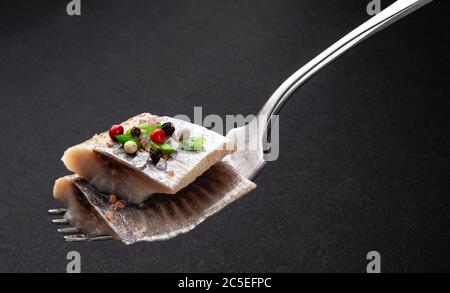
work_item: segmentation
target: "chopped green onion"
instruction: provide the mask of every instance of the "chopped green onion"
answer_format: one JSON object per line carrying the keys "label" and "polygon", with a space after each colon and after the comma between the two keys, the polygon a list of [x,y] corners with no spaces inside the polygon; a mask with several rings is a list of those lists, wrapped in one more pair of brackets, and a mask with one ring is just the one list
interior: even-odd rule
{"label": "chopped green onion", "polygon": [[156,148],[160,150],[161,152],[170,154],[176,151],[173,147],[166,143],[156,143],[150,140],[149,143],[150,146]]}
{"label": "chopped green onion", "polygon": [[185,150],[190,151],[197,151],[201,150],[203,145],[205,142],[205,138],[202,136],[193,136],[195,137],[190,137],[184,140],[181,140],[180,143],[180,147]]}

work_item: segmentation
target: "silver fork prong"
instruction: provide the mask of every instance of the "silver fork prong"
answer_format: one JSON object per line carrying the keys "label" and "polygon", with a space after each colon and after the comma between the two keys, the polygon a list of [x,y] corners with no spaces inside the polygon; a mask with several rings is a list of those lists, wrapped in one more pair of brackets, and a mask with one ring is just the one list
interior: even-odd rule
{"label": "silver fork prong", "polygon": [[90,237],[88,241],[100,241],[111,240],[113,239],[112,236],[108,235],[102,235],[100,236]]}
{"label": "silver fork prong", "polygon": [[53,219],[52,222],[53,224],[62,225],[68,225],[69,223],[70,222],[66,219],[62,218],[60,219]]}
{"label": "silver fork prong", "polygon": [[72,234],[74,235],[70,235],[64,236],[64,240],[68,242],[72,242],[87,241],[88,237],[86,235],[82,234]]}
{"label": "silver fork prong", "polygon": [[64,240],[67,242],[77,242],[96,241],[109,240],[113,239],[112,236],[107,235],[95,236],[96,237],[87,236],[83,234],[73,234],[75,235],[70,235],[64,236]]}
{"label": "silver fork prong", "polygon": [[63,214],[67,212],[67,209],[65,208],[58,208],[56,209],[49,209],[48,212],[49,215],[58,215]]}
{"label": "silver fork prong", "polygon": [[69,227],[65,228],[61,228],[57,229],[57,232],[63,234],[75,234],[80,233],[80,230],[78,228],[74,227]]}

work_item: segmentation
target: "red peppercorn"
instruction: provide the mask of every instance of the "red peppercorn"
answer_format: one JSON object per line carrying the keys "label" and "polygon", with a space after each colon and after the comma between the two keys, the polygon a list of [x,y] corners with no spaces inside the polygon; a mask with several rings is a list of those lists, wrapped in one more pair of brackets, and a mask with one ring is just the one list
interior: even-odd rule
{"label": "red peppercorn", "polygon": [[122,135],[124,133],[124,129],[123,128],[121,125],[113,125],[110,129],[109,131],[109,135],[112,140],[117,141],[115,137],[117,135]]}
{"label": "red peppercorn", "polygon": [[156,143],[162,143],[164,142],[166,138],[166,134],[165,133],[162,129],[158,128],[156,129],[154,129],[151,134],[150,137],[151,140]]}

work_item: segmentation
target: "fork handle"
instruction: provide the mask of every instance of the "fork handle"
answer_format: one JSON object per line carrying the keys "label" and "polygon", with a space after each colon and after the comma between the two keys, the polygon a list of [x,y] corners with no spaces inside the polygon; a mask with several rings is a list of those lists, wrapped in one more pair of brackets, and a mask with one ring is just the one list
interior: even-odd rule
{"label": "fork handle", "polygon": [[304,83],[315,74],[325,67],[330,63],[346,52],[372,35],[432,1],[433,0],[398,0],[391,5],[349,33],[324,51],[293,74],[285,81],[281,85],[272,95],[260,110],[259,114],[262,119],[267,119],[262,125],[267,125],[273,115],[278,114],[282,107],[293,93]]}

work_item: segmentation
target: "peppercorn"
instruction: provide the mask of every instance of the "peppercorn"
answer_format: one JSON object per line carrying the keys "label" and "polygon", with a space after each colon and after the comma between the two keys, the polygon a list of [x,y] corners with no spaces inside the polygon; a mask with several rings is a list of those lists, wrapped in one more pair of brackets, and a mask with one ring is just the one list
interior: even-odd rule
{"label": "peppercorn", "polygon": [[130,132],[131,135],[137,138],[139,138],[141,134],[141,129],[137,127],[133,127]]}
{"label": "peppercorn", "polygon": [[156,165],[158,163],[162,156],[162,152],[159,149],[155,148],[150,148],[149,152],[150,156],[151,159],[153,164]]}
{"label": "peppercorn", "polygon": [[109,133],[110,138],[114,141],[118,141],[117,140],[115,137],[117,135],[122,135],[124,131],[123,127],[120,125],[114,125],[110,128]]}
{"label": "peppercorn", "polygon": [[165,132],[166,136],[170,137],[174,132],[175,130],[174,126],[171,122],[167,122],[163,124],[161,128]]}
{"label": "peppercorn", "polygon": [[151,140],[156,143],[163,143],[166,139],[166,135],[164,131],[162,129],[156,128],[151,132],[150,137]]}
{"label": "peppercorn", "polygon": [[132,155],[136,153],[138,149],[138,147],[135,141],[130,140],[125,143],[123,147],[126,154]]}
{"label": "peppercorn", "polygon": [[116,202],[114,206],[115,210],[122,210],[126,207],[126,203],[124,201],[120,200]]}

